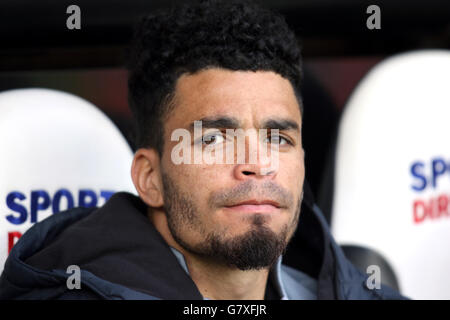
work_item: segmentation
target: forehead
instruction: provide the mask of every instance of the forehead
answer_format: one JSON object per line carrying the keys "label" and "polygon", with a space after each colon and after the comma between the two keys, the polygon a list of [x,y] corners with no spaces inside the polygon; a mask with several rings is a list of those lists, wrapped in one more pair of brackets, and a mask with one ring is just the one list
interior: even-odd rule
{"label": "forehead", "polygon": [[174,108],[166,124],[172,127],[187,127],[193,120],[220,115],[233,117],[244,123],[249,124],[273,117],[282,117],[292,119],[300,125],[300,114],[299,105],[291,83],[280,75],[270,71],[234,71],[216,68],[211,68],[191,75],[185,74],[178,79],[176,86],[174,102]]}

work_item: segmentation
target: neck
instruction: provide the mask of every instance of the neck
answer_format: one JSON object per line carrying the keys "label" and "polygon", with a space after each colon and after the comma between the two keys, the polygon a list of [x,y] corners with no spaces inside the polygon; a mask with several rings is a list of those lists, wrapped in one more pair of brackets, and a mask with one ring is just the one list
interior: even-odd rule
{"label": "neck", "polygon": [[211,263],[190,254],[183,253],[192,279],[196,284],[199,290],[204,297],[215,300],[264,300],[265,290],[268,278],[268,269],[244,271],[227,266]]}
{"label": "neck", "polygon": [[166,217],[163,211],[155,209],[149,209],[148,215],[153,224],[168,244],[183,254],[191,277],[203,297],[214,300],[260,300],[264,299],[266,285],[268,279],[269,269],[243,271],[237,268],[214,262],[187,251],[178,244],[173,238],[168,226]]}

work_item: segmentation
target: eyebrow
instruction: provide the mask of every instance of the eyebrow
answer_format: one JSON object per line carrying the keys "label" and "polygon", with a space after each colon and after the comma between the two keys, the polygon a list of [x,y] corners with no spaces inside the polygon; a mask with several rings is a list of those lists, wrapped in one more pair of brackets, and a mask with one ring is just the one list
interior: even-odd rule
{"label": "eyebrow", "polygon": [[300,131],[300,128],[297,122],[287,119],[283,119],[280,118],[276,119],[271,119],[264,122],[262,128],[267,129],[278,129],[281,131],[292,130],[296,131]]}
{"label": "eyebrow", "polygon": [[[233,117],[225,116],[220,116],[216,117],[206,117],[196,120],[202,122],[202,128],[231,129],[237,129],[241,127],[240,122],[237,118]],[[289,119],[281,118],[272,118],[263,122],[261,129],[278,129],[281,131],[292,130],[296,131],[300,131],[300,127],[296,122]],[[194,121],[189,126],[190,131],[194,129]]]}
{"label": "eyebrow", "polygon": [[[203,128],[208,128],[227,129],[225,128],[235,129],[239,128],[240,123],[237,119],[233,117],[223,116],[220,116],[216,117],[206,117],[196,120],[197,121],[201,121],[202,127]],[[189,129],[192,130],[194,129],[194,122],[193,122],[189,125]]]}

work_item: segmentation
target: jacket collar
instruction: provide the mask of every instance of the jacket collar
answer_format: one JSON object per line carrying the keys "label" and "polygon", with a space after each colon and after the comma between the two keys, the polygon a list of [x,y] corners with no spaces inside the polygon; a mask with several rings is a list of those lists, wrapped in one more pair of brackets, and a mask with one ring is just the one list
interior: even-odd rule
{"label": "jacket collar", "polygon": [[[154,297],[165,299],[203,299],[192,279],[186,274],[167,244],[146,216],[146,206],[139,198],[131,194],[122,192],[114,194],[104,206],[95,210],[78,208],[57,214],[33,226],[14,247],[5,266],[5,271],[10,281],[17,283],[24,287],[36,285],[36,275],[44,275],[52,281],[53,288],[58,281],[51,272],[57,270],[65,270],[70,265],[79,265],[81,269],[107,282],[135,290]],[[318,299],[333,299],[337,297],[335,286],[336,266],[328,229],[318,215],[309,197],[305,193],[298,229],[283,258],[284,263],[304,272],[318,280]],[[15,269],[19,265],[22,271]],[[31,275],[24,277],[24,272]]]}

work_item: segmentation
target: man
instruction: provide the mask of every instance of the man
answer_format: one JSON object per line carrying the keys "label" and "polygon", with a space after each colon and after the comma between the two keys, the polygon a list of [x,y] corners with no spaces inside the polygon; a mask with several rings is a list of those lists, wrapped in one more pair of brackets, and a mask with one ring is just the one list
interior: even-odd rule
{"label": "man", "polygon": [[[24,235],[11,252],[0,281],[0,298],[95,299],[378,299],[402,297],[388,288],[368,289],[366,278],[349,263],[331,237],[324,220],[304,186],[304,156],[301,137],[302,103],[300,95],[301,57],[296,37],[280,16],[250,3],[235,1],[202,1],[159,12],[145,18],[137,28],[130,56],[129,97],[137,128],[136,142],[138,149],[134,157],[131,173],[139,197],[124,193],[115,194],[103,207],[96,209],[76,209],[56,215],[37,224]],[[81,268],[80,285],[75,288],[68,285],[70,273],[65,272],[70,265]],[[270,161],[263,161],[263,148],[270,154]],[[241,146],[245,149],[243,160],[238,151]],[[290,261],[290,267],[281,263],[284,258]],[[206,161],[206,155],[212,156],[214,161]]]}

